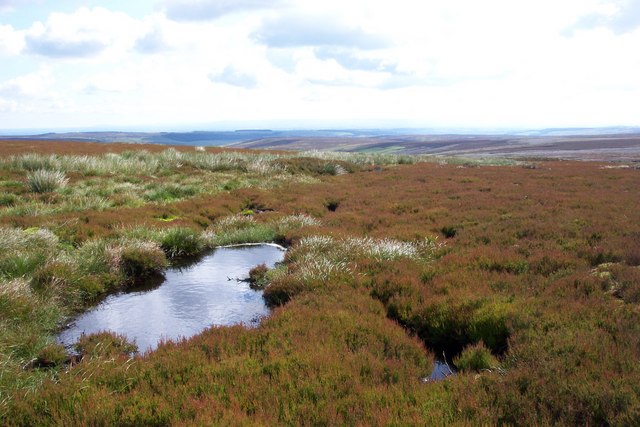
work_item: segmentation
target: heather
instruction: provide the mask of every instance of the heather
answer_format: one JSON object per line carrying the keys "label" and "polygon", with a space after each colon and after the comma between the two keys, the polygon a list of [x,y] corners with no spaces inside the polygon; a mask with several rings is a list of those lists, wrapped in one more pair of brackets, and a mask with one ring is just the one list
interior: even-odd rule
{"label": "heather", "polygon": [[[84,197],[73,185],[94,178],[98,187],[129,175],[125,170],[111,174],[95,170],[89,178],[59,163],[45,164],[40,159],[6,160],[2,169],[3,206],[0,302],[1,341],[0,420],[9,425],[73,425],[342,424],[353,425],[420,424],[631,425],[638,424],[640,371],[639,262],[640,245],[639,172],[635,169],[614,169],[598,163],[550,161],[497,165],[396,159],[392,161],[339,154],[225,154],[226,171],[212,159],[196,163],[200,152],[161,151],[126,155],[133,162],[152,158],[172,167],[134,174],[134,186],[154,180],[159,187],[171,182],[182,189],[188,179],[210,173],[231,173],[228,187],[213,192],[184,190],[179,197],[99,208],[85,204],[81,213],[45,208],[27,215],[14,211],[27,197],[45,206],[64,202],[65,198]],[[86,339],[86,355],[78,362],[63,361],[52,339],[61,319],[147,274],[159,273],[166,265],[218,246],[263,241],[277,242],[288,247],[285,263],[273,269],[257,268],[254,279],[275,311],[257,327],[212,327],[200,335],[180,342],[163,342],[155,352],[132,354],[127,343],[110,334]],[[44,169],[64,172],[70,182],[48,193],[30,192],[26,173]],[[444,355],[460,372],[440,382],[425,382],[435,358]],[[261,177],[257,185],[244,185],[252,174]],[[263,160],[248,167],[252,155]],[[85,156],[68,151],[64,156]]]}

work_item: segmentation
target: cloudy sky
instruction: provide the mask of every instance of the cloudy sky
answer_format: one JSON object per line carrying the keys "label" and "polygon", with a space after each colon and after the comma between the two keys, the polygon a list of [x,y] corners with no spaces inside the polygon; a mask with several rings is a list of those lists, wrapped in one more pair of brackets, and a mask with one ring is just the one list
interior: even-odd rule
{"label": "cloudy sky", "polygon": [[528,127],[640,125],[640,0],[222,0],[109,0],[0,0],[0,130],[31,129],[198,129],[260,127],[403,126],[426,127]]}

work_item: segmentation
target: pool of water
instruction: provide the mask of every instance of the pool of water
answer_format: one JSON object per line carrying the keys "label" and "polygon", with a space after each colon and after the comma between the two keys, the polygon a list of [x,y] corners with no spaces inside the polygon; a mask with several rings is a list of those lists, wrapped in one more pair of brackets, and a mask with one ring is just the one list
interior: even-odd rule
{"label": "pool of water", "polygon": [[247,279],[250,268],[263,263],[270,267],[284,258],[284,249],[275,245],[255,245],[219,248],[192,265],[171,268],[166,271],[164,279],[130,291],[110,296],[97,306],[77,317],[58,337],[60,342],[66,346],[74,344],[83,332],[88,334],[107,330],[122,334],[137,344],[140,351],[155,349],[161,339],[175,339],[196,335],[211,325],[255,324],[269,312],[260,291],[251,290],[248,283],[237,279]]}
{"label": "pool of water", "polygon": [[436,359],[434,362],[433,369],[431,375],[427,377],[423,377],[422,381],[426,383],[444,380],[448,377],[456,374],[456,370],[448,363],[444,360]]}

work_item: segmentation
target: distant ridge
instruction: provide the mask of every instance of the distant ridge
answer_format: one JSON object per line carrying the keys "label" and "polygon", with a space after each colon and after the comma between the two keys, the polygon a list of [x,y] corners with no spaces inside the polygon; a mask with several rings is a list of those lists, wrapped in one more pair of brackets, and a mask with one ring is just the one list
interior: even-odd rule
{"label": "distant ridge", "polygon": [[350,129],[294,130],[246,129],[230,131],[152,132],[120,132],[114,131],[88,132],[45,133],[34,135],[18,135],[0,136],[0,140],[35,140],[46,141],[61,140],[91,142],[116,142],[138,144],[155,144],[197,146],[224,146],[249,149],[306,150],[319,150],[353,152],[371,152],[401,154],[428,154],[450,156],[485,157],[539,157],[592,160],[640,161],[640,127],[607,127],[603,128],[555,128],[511,131],[485,130],[474,132],[469,129]]}

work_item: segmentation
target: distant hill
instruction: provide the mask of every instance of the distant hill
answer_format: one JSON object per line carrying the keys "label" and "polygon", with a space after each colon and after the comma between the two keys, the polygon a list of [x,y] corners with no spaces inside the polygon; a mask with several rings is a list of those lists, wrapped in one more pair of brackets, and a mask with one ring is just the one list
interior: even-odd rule
{"label": "distant hill", "polygon": [[339,129],[317,130],[280,130],[258,129],[227,131],[159,132],[88,132],[48,133],[36,135],[0,136],[0,140],[65,140],[95,142],[114,142],[198,146],[224,146],[248,149],[307,150],[392,153],[397,154],[428,154],[448,156],[532,158],[536,157],[593,160],[640,161],[640,128],[622,127],[604,128],[562,128],[500,132],[491,133],[485,130],[453,129],[448,132],[442,129]]}

